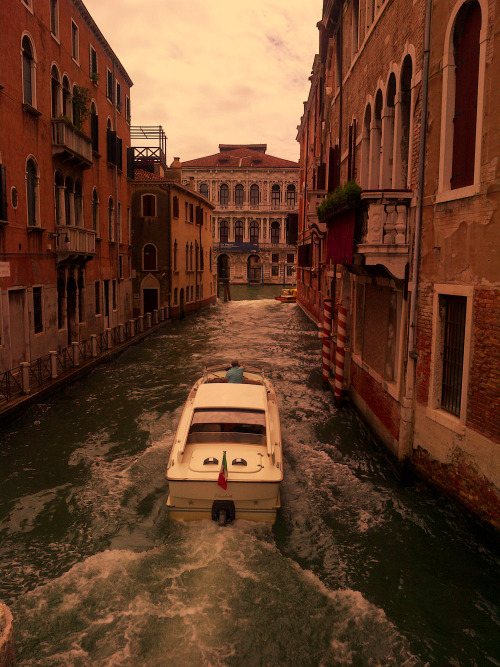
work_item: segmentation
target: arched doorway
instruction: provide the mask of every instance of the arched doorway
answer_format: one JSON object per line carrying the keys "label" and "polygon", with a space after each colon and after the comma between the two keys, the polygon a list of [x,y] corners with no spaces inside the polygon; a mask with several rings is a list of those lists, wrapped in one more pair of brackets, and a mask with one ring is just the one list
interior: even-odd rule
{"label": "arched doorway", "polygon": [[74,277],[69,277],[66,288],[66,304],[67,326],[67,342],[70,346],[72,342],[78,340],[78,328],[76,318],[77,294],[77,285]]}
{"label": "arched doorway", "polygon": [[225,254],[218,256],[217,263],[217,273],[219,281],[229,280],[230,276],[229,260],[229,256]]}
{"label": "arched doorway", "polygon": [[142,302],[142,314],[152,313],[159,308],[159,300],[160,292],[158,280],[153,275],[149,275],[141,282]]}
{"label": "arched doorway", "polygon": [[262,280],[262,265],[261,258],[257,255],[249,255],[247,262],[247,267],[248,283],[260,283]]}

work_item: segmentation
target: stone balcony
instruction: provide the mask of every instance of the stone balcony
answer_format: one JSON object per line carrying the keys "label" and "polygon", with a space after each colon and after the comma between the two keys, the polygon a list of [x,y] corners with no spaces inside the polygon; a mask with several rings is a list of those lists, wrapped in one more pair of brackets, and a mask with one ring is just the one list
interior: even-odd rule
{"label": "stone balcony", "polygon": [[55,251],[57,255],[57,262],[63,261],[69,257],[82,256],[80,257],[89,259],[95,255],[95,246],[96,232],[80,227],[60,225],[56,227],[56,231],[55,235],[56,243]]}
{"label": "stone balcony", "polygon": [[92,140],[82,132],[76,128],[65,118],[52,119],[52,154],[63,157],[66,160],[70,161],[76,166],[83,168],[89,168],[92,164]]}
{"label": "stone balcony", "polygon": [[370,191],[364,190],[361,195],[361,220],[356,233],[356,253],[364,255],[366,265],[383,265],[396,279],[403,279],[405,275],[405,268],[409,260],[409,248],[408,239],[410,206],[413,195],[411,191],[380,190]]}

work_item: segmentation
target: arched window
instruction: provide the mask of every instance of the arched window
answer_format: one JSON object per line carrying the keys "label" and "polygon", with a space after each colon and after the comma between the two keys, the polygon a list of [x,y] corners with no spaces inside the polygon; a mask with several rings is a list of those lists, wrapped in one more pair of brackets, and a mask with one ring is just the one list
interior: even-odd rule
{"label": "arched window", "polygon": [[36,103],[36,89],[35,85],[36,81],[35,72],[35,62],[33,45],[29,37],[25,35],[22,40],[22,62],[23,84],[23,101],[24,103],[34,107]]}
{"label": "arched window", "polygon": [[80,128],[82,124],[81,111],[80,106],[76,102],[79,95],[79,88],[76,83],[73,87],[73,98],[74,102],[72,105],[72,114],[73,124],[78,128]]}
{"label": "arched window", "polygon": [[152,244],[146,244],[143,249],[143,269],[146,271],[157,271],[157,252],[156,247]]}
{"label": "arched window", "polygon": [[219,201],[221,205],[227,205],[229,201],[229,188],[227,184],[221,184],[219,192]]}
{"label": "arched window", "polygon": [[93,229],[96,233],[98,237],[99,234],[99,204],[98,191],[94,187],[92,195],[92,217]]}
{"label": "arched window", "polygon": [[259,242],[259,223],[255,220],[250,223],[250,243],[251,243],[255,244]]}
{"label": "arched window", "polygon": [[243,221],[239,220],[235,222],[235,242],[238,243],[242,243],[244,239],[244,225]]}
{"label": "arched window", "polygon": [[84,226],[83,215],[83,204],[82,187],[81,183],[78,179],[75,183],[74,199],[75,217],[75,225],[80,227]]}
{"label": "arched window", "polygon": [[396,146],[395,156],[396,162],[394,171],[395,175],[394,188],[407,188],[409,184],[408,181],[410,153],[409,148],[410,144],[411,104],[412,64],[411,56],[407,55],[404,60],[401,74],[399,115],[400,133],[399,146]]}
{"label": "arched window", "polygon": [[29,158],[26,164],[26,181],[28,224],[30,226],[37,226],[40,224],[38,218],[39,205],[38,180],[38,169],[34,159]]}
{"label": "arched window", "polygon": [[224,220],[220,222],[219,229],[219,237],[220,243],[228,243],[229,239],[229,227],[228,222]]}
{"label": "arched window", "polygon": [[281,202],[281,190],[279,185],[276,184],[272,186],[271,193],[271,202],[273,206],[279,206]]}
{"label": "arched window", "polygon": [[109,196],[108,205],[108,238],[109,242],[114,241],[114,205],[113,198]]}
{"label": "arched window", "polygon": [[273,221],[271,224],[271,243],[274,244],[278,244],[280,239],[280,223],[277,221]]}
{"label": "arched window", "polygon": [[98,127],[98,117],[96,105],[92,101],[90,112],[90,123],[91,135],[92,147],[93,151],[98,152],[99,148]]}
{"label": "arched window", "polygon": [[394,147],[394,132],[395,110],[396,80],[394,73],[390,74],[386,94],[386,106],[383,121],[384,126],[382,130],[383,141],[382,154],[382,161],[380,179],[380,188],[392,188],[393,159]]}
{"label": "arched window", "polygon": [[235,205],[239,206],[243,205],[244,201],[244,189],[242,184],[237,184],[235,187],[234,195],[235,199]]}
{"label": "arched window", "polygon": [[204,183],[201,183],[200,186],[200,194],[207,198],[209,198],[209,189],[208,184]]}
{"label": "arched window", "polygon": [[450,182],[451,190],[474,184],[478,87],[481,20],[481,10],[478,2],[465,2],[458,14],[453,35],[453,41],[455,61],[455,99],[452,170]]}
{"label": "arched window", "polygon": [[259,204],[260,199],[259,186],[255,184],[253,184],[250,188],[250,204],[254,206]]}
{"label": "arched window", "polygon": [[63,104],[62,105],[62,115],[69,119],[72,114],[71,107],[71,100],[70,85],[68,77],[66,75],[63,77],[62,100]]}
{"label": "arched window", "polygon": [[61,112],[61,87],[59,73],[56,66],[54,64],[51,69],[51,114],[52,118],[58,118]]}
{"label": "arched window", "polygon": [[296,203],[296,190],[295,185],[291,184],[290,183],[287,187],[286,196],[286,202],[289,207],[294,207]]}
{"label": "arched window", "polygon": [[360,184],[363,189],[369,189],[369,176],[371,136],[371,107],[369,104],[365,110],[363,122],[361,149],[361,163]]}
{"label": "arched window", "polygon": [[55,214],[55,225],[63,225],[64,223],[63,213],[64,209],[64,180],[61,172],[57,170],[55,173],[54,182],[54,192]]}
{"label": "arched window", "polygon": [[146,194],[142,196],[142,217],[152,217],[156,216],[156,196],[152,194]]}
{"label": "arched window", "polygon": [[371,128],[370,139],[370,170],[369,185],[370,189],[378,189],[380,180],[380,156],[382,137],[382,119],[383,97],[382,92],[379,88],[375,99],[374,114]]}
{"label": "arched window", "polygon": [[72,178],[68,175],[65,180],[64,196],[65,212],[65,225],[74,225],[74,186]]}

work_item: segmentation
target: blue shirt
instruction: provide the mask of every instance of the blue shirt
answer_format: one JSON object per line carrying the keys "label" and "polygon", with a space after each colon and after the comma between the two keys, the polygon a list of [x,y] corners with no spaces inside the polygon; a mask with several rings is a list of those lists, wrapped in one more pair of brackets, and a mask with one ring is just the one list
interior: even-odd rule
{"label": "blue shirt", "polygon": [[242,383],[244,368],[241,366],[232,366],[227,372],[225,378],[231,383]]}

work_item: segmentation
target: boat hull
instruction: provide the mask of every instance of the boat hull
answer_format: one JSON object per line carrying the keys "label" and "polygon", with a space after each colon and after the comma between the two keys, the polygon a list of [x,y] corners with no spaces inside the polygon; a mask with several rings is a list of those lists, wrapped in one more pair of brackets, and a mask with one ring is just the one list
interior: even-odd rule
{"label": "boat hull", "polygon": [[197,481],[190,480],[169,482],[170,494],[167,501],[170,518],[174,520],[186,520],[213,519],[212,512],[214,503],[227,502],[234,503],[235,519],[242,519],[260,522],[274,522],[276,518],[276,513],[280,506],[279,482],[229,482],[227,490],[223,490],[215,481]]}

